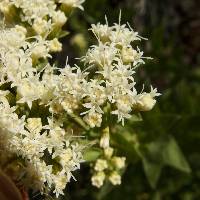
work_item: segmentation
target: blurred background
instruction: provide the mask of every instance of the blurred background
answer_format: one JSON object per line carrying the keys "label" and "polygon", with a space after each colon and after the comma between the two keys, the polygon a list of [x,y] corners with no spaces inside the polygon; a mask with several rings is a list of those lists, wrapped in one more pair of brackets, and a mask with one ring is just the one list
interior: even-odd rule
{"label": "blurred background", "polygon": [[[86,0],[83,6],[85,11],[76,10],[72,15],[66,26],[70,33],[68,36],[62,39],[64,48],[62,54],[56,55],[61,65],[65,63],[66,55],[68,55],[70,65],[78,61],[73,58],[79,57],[84,55],[89,46],[97,42],[89,29],[91,24],[99,22],[105,23],[105,14],[110,25],[118,21],[120,9],[122,12],[122,23],[128,22],[134,30],[138,31],[141,36],[148,38],[148,41],[144,41],[138,45],[144,52],[145,56],[151,56],[154,60],[147,60],[145,65],[139,68],[136,77],[139,89],[144,82],[146,86],[151,84],[161,92],[162,96],[158,98],[158,102],[153,110],[142,115],[144,121],[136,120],[128,122],[125,130],[121,130],[113,139],[113,145],[117,146],[121,152],[121,156],[125,151],[129,163],[124,173],[121,185],[116,187],[106,184],[102,189],[98,190],[90,185],[90,170],[87,164],[83,165],[81,171],[74,174],[78,182],[70,183],[66,191],[66,196],[62,199],[77,200],[178,200],[200,200],[200,53],[200,0],[194,0]],[[134,147],[137,142],[144,148],[142,155],[138,156],[138,153]]]}

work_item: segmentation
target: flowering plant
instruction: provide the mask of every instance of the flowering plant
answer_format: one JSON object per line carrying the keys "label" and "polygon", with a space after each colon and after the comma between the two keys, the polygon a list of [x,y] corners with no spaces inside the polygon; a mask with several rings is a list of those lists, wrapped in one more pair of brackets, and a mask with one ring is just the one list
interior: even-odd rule
{"label": "flowering plant", "polygon": [[[90,162],[92,170],[91,184],[99,189],[107,180],[114,185],[121,185],[121,176],[126,165],[126,157],[118,154],[117,147],[110,142],[117,129],[123,129],[127,121],[132,119],[141,112],[151,110],[156,102],[155,97],[161,95],[151,86],[150,92],[138,92],[135,87],[136,83],[134,78],[137,68],[144,63],[145,58],[142,51],[133,43],[144,39],[127,24],[121,24],[121,15],[119,19],[119,23],[109,26],[107,20],[105,25],[99,24],[92,24],[91,29],[97,40],[97,44],[90,47],[85,56],[80,58],[80,62],[84,65],[83,69],[76,65],[72,68],[67,61],[65,67],[50,64],[51,52],[58,52],[62,50],[62,45],[58,39],[68,33],[62,29],[74,7],[82,9],[83,0],[34,0],[1,0],[0,9],[4,16],[1,22],[0,37],[0,108],[1,112],[0,121],[0,169],[12,179],[18,187],[23,187],[25,191],[39,191],[43,194],[55,193],[57,197],[64,194],[64,190],[68,182],[74,177],[72,172],[80,168],[82,162]],[[91,150],[95,146],[98,150],[91,160]]]}

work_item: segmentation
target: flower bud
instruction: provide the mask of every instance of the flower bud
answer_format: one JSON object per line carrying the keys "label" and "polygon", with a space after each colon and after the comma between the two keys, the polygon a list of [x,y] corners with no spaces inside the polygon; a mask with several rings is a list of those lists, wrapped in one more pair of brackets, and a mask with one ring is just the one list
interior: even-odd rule
{"label": "flower bud", "polygon": [[104,149],[104,153],[105,157],[110,158],[112,157],[113,153],[113,148],[109,147],[108,147]]}
{"label": "flower bud", "polygon": [[120,185],[121,183],[121,177],[115,170],[114,173],[113,171],[109,177],[110,182],[114,185]]}
{"label": "flower bud", "polygon": [[80,34],[77,34],[72,38],[71,43],[73,45],[80,49],[80,50],[84,50],[87,46],[87,42],[83,34],[79,33]]}
{"label": "flower bud", "polygon": [[62,44],[57,40],[59,39],[55,38],[49,42],[49,48],[51,52],[60,52],[62,49]]}
{"label": "flower bud", "polygon": [[76,7],[82,10],[83,10],[83,7],[80,5],[85,1],[83,0],[59,0],[59,3],[61,3],[61,9],[67,14],[69,14],[73,9],[74,8]]}
{"label": "flower bud", "polygon": [[83,120],[92,128],[94,128],[96,125],[96,127],[100,127],[101,126],[102,118],[102,114],[95,112],[89,112],[88,114],[83,117]]}
{"label": "flower bud", "polygon": [[123,48],[121,53],[123,62],[126,63],[130,63],[134,61],[138,54],[136,50],[135,50],[130,47],[127,48],[126,46],[125,48]]}
{"label": "flower bud", "polygon": [[72,158],[73,157],[73,153],[71,149],[69,148],[67,148],[60,156],[60,163],[63,167],[67,164],[65,163],[69,163],[69,162]]}
{"label": "flower bud", "polygon": [[33,27],[34,31],[39,35],[43,35],[45,33],[49,30],[49,25],[47,21],[40,18],[37,18],[34,22]]}
{"label": "flower bud", "polygon": [[53,22],[55,26],[61,27],[66,23],[67,19],[67,18],[64,13],[65,12],[63,12],[59,10],[60,11],[57,11],[53,12],[52,17]]}
{"label": "flower bud", "polygon": [[107,168],[108,168],[108,166],[107,161],[102,159],[98,159],[96,162],[94,169],[97,171],[102,171]]}
{"label": "flower bud", "polygon": [[124,157],[116,157],[116,156],[112,158],[112,162],[114,166],[118,169],[121,169],[125,167],[125,162],[126,158]]}
{"label": "flower bud", "polygon": [[32,56],[31,54],[33,61],[39,59],[40,58],[44,58],[48,57],[49,53],[48,55],[48,47],[45,45],[42,44],[35,46],[32,51]]}
{"label": "flower bud", "polygon": [[92,185],[98,187],[96,188],[100,188],[102,186],[105,179],[105,173],[103,172],[98,172],[97,174],[93,175],[91,179],[92,183]]}
{"label": "flower bud", "polygon": [[104,148],[108,148],[109,146],[110,137],[109,132],[109,128],[108,127],[104,129],[103,132],[102,136],[100,140],[100,147]]}
{"label": "flower bud", "polygon": [[144,94],[140,97],[138,102],[137,105],[137,109],[141,111],[147,111],[151,110],[154,106],[156,102],[156,101],[149,93],[145,93],[147,94]]}

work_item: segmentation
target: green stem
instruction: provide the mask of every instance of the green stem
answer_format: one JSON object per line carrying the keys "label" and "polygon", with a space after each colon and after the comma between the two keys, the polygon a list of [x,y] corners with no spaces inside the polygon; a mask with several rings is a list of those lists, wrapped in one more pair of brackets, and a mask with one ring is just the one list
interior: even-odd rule
{"label": "green stem", "polygon": [[85,122],[78,116],[72,113],[68,113],[69,116],[77,123],[87,131],[90,129],[89,126],[87,126]]}

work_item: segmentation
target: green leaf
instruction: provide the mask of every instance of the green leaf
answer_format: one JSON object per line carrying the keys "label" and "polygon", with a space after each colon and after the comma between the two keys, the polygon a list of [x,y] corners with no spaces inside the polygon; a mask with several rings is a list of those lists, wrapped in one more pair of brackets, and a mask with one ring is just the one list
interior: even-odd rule
{"label": "green leaf", "polygon": [[140,113],[135,113],[137,114],[133,114],[129,120],[129,122],[138,122],[143,121],[142,117]]}
{"label": "green leaf", "polygon": [[151,187],[155,189],[158,181],[161,174],[162,168],[163,168],[162,153],[161,149],[163,148],[163,141],[159,139],[157,140],[145,145],[144,148],[140,147],[139,150],[140,156],[142,160],[144,171],[148,181]]}
{"label": "green leaf", "polygon": [[68,33],[70,32],[66,31],[61,30],[59,33],[58,38],[62,38],[68,35],[70,34]]}
{"label": "green leaf", "polygon": [[162,168],[162,164],[160,163],[151,162],[151,161],[147,159],[143,159],[142,162],[143,160],[143,165],[146,176],[151,186],[151,187],[155,189],[161,173]]}
{"label": "green leaf", "polygon": [[191,171],[190,167],[183,154],[176,141],[173,137],[169,137],[169,139],[167,143],[163,152],[163,162],[168,165],[180,170],[187,173],[190,173]]}
{"label": "green leaf", "polygon": [[151,161],[151,160],[144,157],[143,156],[142,160],[145,173],[149,183],[153,189],[154,188],[155,188],[161,173],[162,167],[163,167],[162,163]]}
{"label": "green leaf", "polygon": [[161,200],[162,197],[161,196],[159,192],[157,190],[154,195],[153,193],[153,195],[152,200]]}
{"label": "green leaf", "polygon": [[145,151],[142,152],[140,148],[141,157],[143,164],[144,170],[147,178],[152,188],[155,188],[159,178],[161,171],[165,164],[175,168],[187,173],[189,173],[191,170],[188,163],[185,158],[175,139],[171,136],[164,136],[162,137],[157,139],[157,140],[145,145]]}
{"label": "green leaf", "polygon": [[116,133],[112,135],[111,136],[111,146],[113,146],[118,149],[118,152],[122,152],[120,153],[127,157],[128,160],[133,163],[137,162],[139,158],[135,148],[135,144],[134,139],[136,140],[134,135],[132,135],[128,132],[123,132],[123,130],[121,129],[118,130],[121,131]]}
{"label": "green leaf", "polygon": [[84,160],[88,161],[86,162],[91,162],[96,160],[101,154],[101,153],[100,149],[96,149],[92,148],[94,149],[90,148],[90,150],[85,151],[83,158],[84,156]]}

